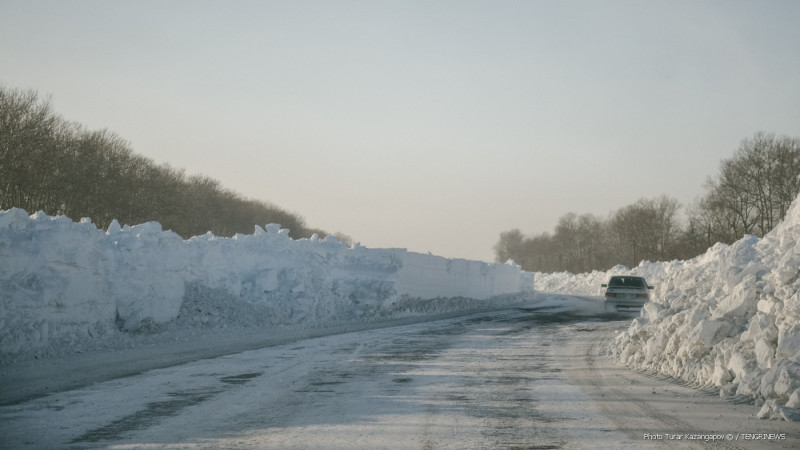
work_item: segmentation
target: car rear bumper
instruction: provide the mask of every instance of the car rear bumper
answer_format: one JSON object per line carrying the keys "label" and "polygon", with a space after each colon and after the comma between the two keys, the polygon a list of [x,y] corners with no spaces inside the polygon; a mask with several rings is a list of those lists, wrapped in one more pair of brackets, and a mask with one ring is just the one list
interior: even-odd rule
{"label": "car rear bumper", "polygon": [[625,298],[612,298],[610,299],[605,299],[605,304],[610,307],[623,308],[629,309],[638,308],[642,308],[647,301],[647,299]]}

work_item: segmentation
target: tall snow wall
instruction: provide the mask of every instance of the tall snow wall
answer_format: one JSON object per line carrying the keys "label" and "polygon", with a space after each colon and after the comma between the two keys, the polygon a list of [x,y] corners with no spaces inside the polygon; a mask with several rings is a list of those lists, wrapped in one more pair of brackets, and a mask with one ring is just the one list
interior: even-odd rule
{"label": "tall snow wall", "polygon": [[788,212],[784,221],[762,238],[749,235],[730,245],[716,244],[704,254],[688,261],[644,262],[632,270],[619,266],[605,272],[536,274],[536,290],[541,291],[569,293],[579,295],[601,295],[600,285],[612,275],[632,273],[644,276],[655,288],[649,302],[627,330],[619,334],[610,351],[620,363],[642,370],[657,372],[701,385],[719,387],[722,394],[748,396],[765,403],[758,416],[763,418],[780,417],[791,420],[800,420],[800,196]]}
{"label": "tall snow wall", "polygon": [[401,249],[371,249],[360,246],[350,247],[332,237],[294,240],[278,225],[256,226],[254,234],[223,238],[208,234],[185,240],[154,222],[129,227],[113,222],[107,231],[97,229],[88,218],[76,223],[64,216],[52,217],[40,212],[30,216],[20,208],[0,212],[0,353],[14,353],[45,345],[49,339],[100,333],[111,325],[129,331],[138,329],[145,320],[163,324],[177,318],[189,284],[222,293],[262,307],[276,323],[317,325],[345,321],[374,320],[401,306],[404,302],[456,297],[484,301],[533,292],[533,275],[512,264],[493,264],[414,253]]}

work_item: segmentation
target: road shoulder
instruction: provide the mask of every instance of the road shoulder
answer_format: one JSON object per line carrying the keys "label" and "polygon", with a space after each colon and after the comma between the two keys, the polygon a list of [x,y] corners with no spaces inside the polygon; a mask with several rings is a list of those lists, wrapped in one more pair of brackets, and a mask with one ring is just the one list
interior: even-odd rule
{"label": "road shoulder", "polygon": [[800,448],[796,424],[784,421],[760,420],[755,417],[759,407],[751,404],[739,404],[717,397],[712,390],[695,388],[676,381],[653,375],[639,373],[618,365],[605,352],[619,327],[619,323],[598,323],[587,327],[581,332],[575,333],[567,346],[572,368],[569,373],[574,383],[585,391],[603,414],[631,439],[658,444],[665,447],[708,448]]}

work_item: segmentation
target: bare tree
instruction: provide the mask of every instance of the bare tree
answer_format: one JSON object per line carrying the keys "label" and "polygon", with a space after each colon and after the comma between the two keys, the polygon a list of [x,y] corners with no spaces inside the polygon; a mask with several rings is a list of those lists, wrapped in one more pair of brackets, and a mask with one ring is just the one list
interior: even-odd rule
{"label": "bare tree", "polygon": [[98,226],[107,227],[113,219],[132,224],[155,220],[185,237],[210,231],[223,236],[240,232],[251,233],[255,224],[278,223],[291,230],[292,237],[310,237],[312,231],[307,228],[303,218],[263,201],[247,199],[221,186],[219,182],[203,175],[187,177],[184,171],[165,164],[159,165],[149,159],[134,153],[127,142],[109,130],[90,131],[79,125],[66,121],[52,111],[48,100],[41,101],[35,92],[14,90],[0,86],[0,208],[20,207],[30,211],[42,210],[50,214],[67,214],[73,217],[91,217]]}
{"label": "bare tree", "polygon": [[519,228],[500,233],[500,238],[498,242],[494,247],[497,262],[503,263],[511,259],[515,261],[515,262],[522,259],[522,246],[524,237]]}
{"label": "bare tree", "polygon": [[749,233],[763,236],[784,219],[791,204],[800,194],[800,139],[758,132],[752,138],[744,139],[732,157],[721,162],[718,176],[706,182],[707,194],[689,207],[685,226],[679,219],[680,203],[665,195],[651,199],[641,199],[610,214],[608,220],[603,221],[588,215],[566,214],[560,218],[553,235],[546,233],[528,239],[517,230],[504,234],[495,249],[499,260],[511,256],[527,270],[552,271],[586,271],[621,264],[632,267],[644,260],[686,259],[702,253],[717,242],[731,243]]}
{"label": "bare tree", "polygon": [[49,165],[48,150],[53,147],[55,130],[58,124],[59,119],[52,111],[49,100],[42,101],[34,91],[24,91],[8,89],[0,86],[0,185],[0,207],[7,208],[15,205],[29,209],[41,209],[46,201],[46,195],[41,186],[48,181],[41,178],[47,177]]}
{"label": "bare tree", "polygon": [[714,234],[723,242],[729,243],[745,234],[755,234],[762,236],[784,219],[790,205],[800,192],[800,139],[785,137],[777,138],[774,134],[759,132],[751,138],[743,140],[732,158],[721,161],[718,178],[710,180],[707,184],[709,191],[701,205],[705,210],[705,215],[715,217],[717,226],[725,229],[717,229]]}

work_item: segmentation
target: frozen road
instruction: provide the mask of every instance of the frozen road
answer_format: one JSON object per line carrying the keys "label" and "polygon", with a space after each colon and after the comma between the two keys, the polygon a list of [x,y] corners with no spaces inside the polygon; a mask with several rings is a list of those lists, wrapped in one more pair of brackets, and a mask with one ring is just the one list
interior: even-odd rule
{"label": "frozen road", "polygon": [[[433,322],[361,331],[296,341],[117,378],[0,407],[0,444],[5,448],[384,448],[537,448],[799,448],[797,424],[754,419],[757,407],[722,400],[710,393],[616,367],[603,353],[615,330],[627,327],[631,318],[593,314],[592,299],[563,298],[578,307],[568,312],[533,306]],[[784,435],[783,439],[751,440],[758,432]]]}

